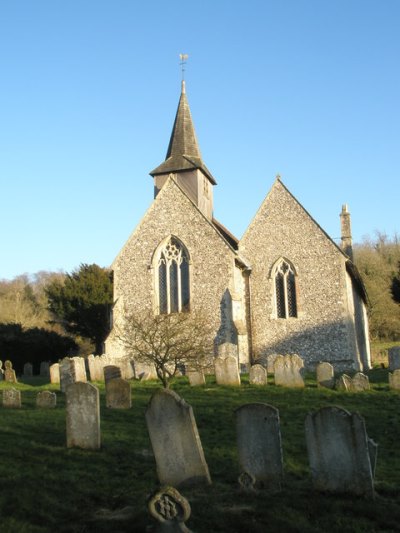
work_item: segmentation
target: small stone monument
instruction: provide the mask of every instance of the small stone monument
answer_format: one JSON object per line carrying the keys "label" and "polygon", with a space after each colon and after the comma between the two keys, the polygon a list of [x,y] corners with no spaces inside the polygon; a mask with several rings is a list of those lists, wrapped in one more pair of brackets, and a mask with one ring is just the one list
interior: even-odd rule
{"label": "small stone monument", "polygon": [[399,369],[400,369],[400,346],[394,346],[396,347],[389,348],[388,352],[389,370],[392,371]]}
{"label": "small stone monument", "polygon": [[323,387],[333,389],[335,385],[334,370],[333,366],[327,362],[321,362],[317,364],[316,371],[316,375],[318,387]]}
{"label": "small stone monument", "polygon": [[100,449],[100,414],[99,391],[95,386],[89,383],[77,382],[68,385],[66,389],[66,423],[67,447],[77,447],[85,449]]}
{"label": "small stone monument", "polygon": [[115,378],[106,383],[106,407],[114,409],[127,409],[131,408],[132,403],[131,396],[131,390],[130,383],[126,380],[122,378]]}
{"label": "small stone monument", "polygon": [[59,362],[60,384],[60,391],[65,392],[68,385],[76,382],[76,378],[75,369],[75,362],[71,359],[66,357]]}
{"label": "small stone monument", "polygon": [[376,459],[376,451],[377,445],[367,436],[364,419],[358,414],[353,414],[339,407],[322,407],[317,412],[308,414],[305,423],[306,441],[311,473],[313,484],[315,489],[323,492],[344,493],[370,497],[374,496],[373,482]]}
{"label": "small stone monument", "polygon": [[296,354],[291,354],[287,355],[280,355],[276,357],[274,364],[274,374],[275,384],[287,387],[296,388],[304,388],[305,384],[301,372],[304,366],[303,359]]}
{"label": "small stone monument", "polygon": [[336,390],[346,392],[351,391],[352,387],[352,381],[351,377],[346,374],[341,374],[336,381],[335,386]]}
{"label": "small stone monument", "polygon": [[353,376],[352,381],[351,390],[355,392],[365,391],[366,390],[370,390],[370,385],[368,376],[360,372],[358,372]]}
{"label": "small stone monument", "polygon": [[188,370],[186,374],[189,380],[190,385],[193,386],[201,386],[206,384],[204,373],[202,370]]}
{"label": "small stone monument", "polygon": [[[271,491],[280,491],[283,477],[283,468],[279,413],[277,409],[270,405],[261,403],[245,404],[236,410],[236,430],[239,462],[241,474],[239,482],[243,488],[247,483],[252,488],[262,488]],[[250,475],[248,479],[244,474]]]}
{"label": "small stone monument", "polygon": [[16,375],[14,370],[12,367],[12,363],[10,360],[6,360],[5,363],[5,367],[4,378],[6,382],[13,383],[17,383]]}
{"label": "small stone monument", "polygon": [[28,362],[24,364],[23,371],[23,376],[26,377],[32,377],[33,375],[33,367],[31,363]]}
{"label": "small stone monument", "polygon": [[3,392],[3,407],[6,408],[21,408],[22,405],[21,400],[21,393],[19,390],[12,388],[8,389],[4,389]]}
{"label": "small stone monument", "polygon": [[223,358],[219,356],[215,358],[214,364],[215,366],[215,372],[216,380],[217,384],[221,385],[236,386],[240,386],[241,382],[240,377],[238,366],[238,361],[236,357],[229,355],[227,357]]}
{"label": "small stone monument", "polygon": [[106,386],[109,381],[110,381],[117,378],[121,378],[121,370],[118,366],[114,365],[107,365],[105,366],[104,367],[104,379]]}
{"label": "small stone monument", "polygon": [[56,393],[48,391],[42,391],[37,394],[36,399],[36,407],[46,409],[51,409],[56,407]]}
{"label": "small stone monument", "polygon": [[205,459],[201,442],[193,412],[192,407],[188,404],[173,391],[166,389],[161,389],[153,394],[146,410],[145,418],[157,466],[157,472],[160,483],[178,487],[188,485],[210,484],[211,480],[207,464]]}
{"label": "small stone monument", "polygon": [[190,533],[190,530],[186,527],[185,522],[189,519],[191,511],[189,503],[176,489],[170,486],[166,486],[160,488],[151,495],[148,501],[148,508],[151,516],[157,520],[158,524],[154,531],[157,533]]}
{"label": "small stone monument", "polygon": [[396,369],[391,374],[390,372],[388,376],[389,384],[389,388],[393,390],[400,390],[400,369]]}
{"label": "small stone monument", "polygon": [[50,383],[53,384],[59,384],[60,382],[60,367],[59,363],[54,363],[49,367],[50,377]]}
{"label": "small stone monument", "polygon": [[85,358],[76,356],[71,358],[74,364],[75,372],[75,382],[87,382],[86,368],[85,363]]}
{"label": "small stone monument", "polygon": [[40,365],[40,376],[43,377],[48,377],[50,376],[49,367],[49,362],[47,361],[43,361]]}
{"label": "small stone monument", "polygon": [[267,384],[267,370],[260,364],[255,364],[250,367],[249,378],[249,380],[250,384],[254,385],[258,385],[262,386]]}

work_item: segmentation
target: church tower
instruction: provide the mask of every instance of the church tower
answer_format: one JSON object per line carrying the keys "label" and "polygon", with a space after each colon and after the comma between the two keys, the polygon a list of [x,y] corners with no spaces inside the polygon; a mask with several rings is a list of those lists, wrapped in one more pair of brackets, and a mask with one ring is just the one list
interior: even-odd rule
{"label": "church tower", "polygon": [[185,82],[183,79],[180,98],[165,161],[149,173],[154,179],[154,197],[156,197],[170,174],[174,174],[178,183],[203,214],[211,221],[213,216],[213,186],[217,184],[214,178],[203,162],[197,140],[185,89]]}

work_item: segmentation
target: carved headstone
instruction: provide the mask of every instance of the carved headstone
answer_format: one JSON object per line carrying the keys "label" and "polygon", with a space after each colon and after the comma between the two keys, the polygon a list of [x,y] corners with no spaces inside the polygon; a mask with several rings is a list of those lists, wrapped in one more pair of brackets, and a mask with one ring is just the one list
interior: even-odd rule
{"label": "carved headstone", "polygon": [[255,364],[250,367],[249,378],[249,380],[250,384],[255,385],[266,385],[267,383],[267,370],[260,364]]}
{"label": "carved headstone", "polygon": [[112,380],[112,379],[121,378],[121,370],[118,366],[114,365],[105,365],[103,371],[104,369],[104,379],[106,386],[108,382]]}
{"label": "carved headstone", "polygon": [[48,377],[50,376],[49,367],[49,362],[47,361],[43,361],[40,365],[40,376],[43,377]]}
{"label": "carved headstone", "polygon": [[341,374],[336,381],[335,386],[336,390],[340,391],[344,391],[346,392],[351,391],[352,387],[352,381],[351,377],[346,374]]}
{"label": "carved headstone", "polygon": [[13,388],[9,388],[11,389],[4,389],[3,392],[3,407],[6,408],[21,408],[21,393],[20,391]]}
{"label": "carved headstone", "polygon": [[127,409],[131,408],[132,403],[131,396],[131,390],[130,383],[126,380],[122,378],[115,378],[106,383],[106,405],[108,408],[121,409]]}
{"label": "carved headstone", "polygon": [[204,383],[206,383],[204,374],[202,370],[188,370],[186,374],[189,380],[190,385],[193,386],[201,386],[206,384]]}
{"label": "carved headstone", "polygon": [[306,440],[311,473],[314,487],[320,491],[355,494],[373,497],[374,493],[373,480],[374,467],[376,460],[376,444],[367,437],[364,420],[359,414],[353,414],[339,407],[323,407],[317,412],[308,414],[305,422]]}
{"label": "carved headstone", "polygon": [[23,376],[26,377],[32,377],[33,375],[33,368],[32,364],[28,362],[29,363],[25,363],[23,369]]}
{"label": "carved headstone", "polygon": [[39,408],[55,408],[56,406],[56,393],[48,391],[42,391],[37,394],[36,399],[36,406]]}
{"label": "carved headstone", "polygon": [[370,390],[369,377],[364,374],[360,372],[358,372],[353,376],[352,381],[351,390],[355,392],[365,391],[366,390]]}
{"label": "carved headstone", "polygon": [[100,415],[99,390],[93,385],[89,383],[79,382],[69,384],[66,390],[66,419],[67,447],[79,447],[85,449],[96,449],[100,448]]}
{"label": "carved headstone", "polygon": [[397,369],[392,372],[394,373],[389,373],[389,388],[395,390],[400,390],[400,369]]}
{"label": "carved headstone", "polygon": [[189,503],[176,489],[170,486],[166,486],[154,492],[148,500],[148,508],[151,516],[157,520],[158,524],[155,530],[158,533],[190,533],[189,529],[186,527],[185,522],[189,519],[191,511]]}
{"label": "carved headstone", "polygon": [[296,354],[292,354],[288,355],[280,355],[275,359],[274,366],[274,374],[275,384],[287,387],[298,388],[303,388],[305,385],[301,372],[304,366],[303,359]]}
{"label": "carved headstone", "polygon": [[5,366],[4,377],[5,381],[11,383],[17,383],[16,375],[15,372],[12,367],[12,363],[9,359],[5,361]]}
{"label": "carved headstone", "polygon": [[54,363],[49,367],[50,377],[50,383],[53,384],[59,384],[60,382],[60,367],[59,363]]}
{"label": "carved headstone", "polygon": [[235,411],[237,440],[239,463],[241,472],[249,474],[255,481],[255,488],[264,488],[273,491],[280,491],[282,482],[283,474],[282,452],[279,415],[278,409],[270,405],[261,403],[255,403],[242,406]]}
{"label": "carved headstone", "polygon": [[335,385],[334,370],[333,366],[327,362],[319,362],[316,368],[316,375],[318,387],[323,387],[333,389]]}
{"label": "carved headstone", "polygon": [[389,368],[390,371],[393,371],[397,369],[400,369],[400,346],[394,346],[396,347],[389,348],[388,352]]}
{"label": "carved headstone", "polygon": [[215,368],[215,372],[216,380],[217,384],[221,385],[236,386],[240,386],[241,382],[240,377],[238,366],[238,361],[236,357],[232,356],[228,356],[224,358],[220,357],[216,357],[214,362]]}
{"label": "carved headstone", "polygon": [[160,483],[177,486],[204,484],[211,484],[209,471],[205,459],[193,412],[192,407],[188,404],[173,391],[160,388],[152,397],[146,410],[145,418],[157,466],[157,472]]}
{"label": "carved headstone", "polygon": [[65,392],[68,385],[76,382],[75,365],[74,360],[67,357],[63,358],[59,364],[60,382],[60,391]]}
{"label": "carved headstone", "polygon": [[83,357],[74,357],[70,359],[72,359],[74,363],[75,373],[75,381],[78,382],[87,382],[87,378],[86,371],[85,361]]}

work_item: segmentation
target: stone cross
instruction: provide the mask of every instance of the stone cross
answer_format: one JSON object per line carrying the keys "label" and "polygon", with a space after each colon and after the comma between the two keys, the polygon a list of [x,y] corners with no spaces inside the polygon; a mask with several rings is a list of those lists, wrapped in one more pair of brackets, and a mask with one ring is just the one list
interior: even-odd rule
{"label": "stone cross", "polygon": [[298,388],[304,388],[305,384],[301,373],[304,366],[303,359],[296,354],[291,354],[287,355],[280,355],[275,359],[274,366],[274,376],[275,384],[287,387]]}
{"label": "stone cross", "polygon": [[66,389],[66,419],[67,447],[77,447],[85,449],[100,449],[100,414],[99,391],[95,386],[89,383],[77,382],[68,385]]}
{"label": "stone cross", "polygon": [[191,511],[189,503],[174,487],[166,486],[158,490],[151,495],[148,501],[148,508],[151,516],[157,520],[158,524],[155,530],[158,533],[190,533],[184,522],[189,519]]}
{"label": "stone cross", "polygon": [[166,389],[161,389],[153,394],[146,410],[145,418],[157,466],[157,472],[160,483],[178,487],[188,485],[202,485],[211,483],[210,476],[193,412],[192,407],[188,404],[173,391]]}

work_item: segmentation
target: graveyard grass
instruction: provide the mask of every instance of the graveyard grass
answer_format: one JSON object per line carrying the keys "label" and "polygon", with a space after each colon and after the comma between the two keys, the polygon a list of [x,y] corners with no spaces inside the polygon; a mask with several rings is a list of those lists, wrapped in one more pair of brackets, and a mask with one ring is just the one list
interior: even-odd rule
{"label": "graveyard grass", "polygon": [[[178,378],[170,387],[192,405],[213,483],[210,487],[185,489],[180,492],[189,500],[193,512],[186,525],[196,533],[207,532],[355,532],[400,531],[400,393],[388,390],[387,369],[374,369],[369,374],[373,390],[360,393],[344,393],[317,388],[313,375],[308,376],[305,390],[293,390],[275,386],[270,376],[268,386],[249,386],[247,376],[242,376],[242,387],[218,387],[211,375],[204,387],[190,387],[186,377]],[[106,409],[104,384],[96,383],[100,390],[102,446],[97,452],[66,448],[65,421],[65,398],[56,385],[49,385],[41,378],[31,378],[14,386],[22,391],[22,410],[0,409],[0,529],[2,533],[87,532],[144,532],[152,522],[146,508],[146,498],[157,486],[156,468],[145,423],[144,413],[151,395],[160,385],[156,382],[132,382],[132,408],[127,410]],[[318,494],[313,491],[310,480],[303,422],[308,412],[330,405],[338,405],[364,416],[368,433],[379,445],[375,480],[376,496],[374,501],[348,496]],[[285,478],[282,492],[272,495],[262,492],[251,494],[241,492],[237,485],[238,470],[236,448],[234,410],[241,405],[253,402],[265,402],[277,407],[280,413]],[[40,390],[57,391],[57,409],[40,411],[35,405],[35,397]],[[0,391],[12,386],[2,381]]]}

